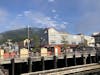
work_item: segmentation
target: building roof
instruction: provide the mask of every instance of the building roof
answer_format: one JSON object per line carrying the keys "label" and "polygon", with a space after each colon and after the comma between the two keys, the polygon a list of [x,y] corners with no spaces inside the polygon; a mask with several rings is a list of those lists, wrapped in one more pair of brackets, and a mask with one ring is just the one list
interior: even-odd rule
{"label": "building roof", "polygon": [[69,34],[66,32],[58,31],[57,29],[53,27],[48,27],[50,28],[45,28],[45,30],[53,29],[57,31],[58,33],[63,34]]}
{"label": "building roof", "polygon": [[95,37],[96,36],[100,36],[100,32],[96,32],[91,35]]}

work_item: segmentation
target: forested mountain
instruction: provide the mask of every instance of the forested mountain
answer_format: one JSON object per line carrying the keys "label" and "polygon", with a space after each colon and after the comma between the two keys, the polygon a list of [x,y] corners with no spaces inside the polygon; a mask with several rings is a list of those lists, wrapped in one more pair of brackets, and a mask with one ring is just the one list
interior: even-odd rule
{"label": "forested mountain", "polygon": [[[23,29],[12,30],[1,33],[0,34],[0,43],[2,43],[6,41],[8,40],[6,39],[12,39],[12,41],[18,41],[16,42],[22,41],[27,38],[28,34],[28,28],[21,28]],[[35,39],[35,41],[40,39],[40,35],[41,36],[43,32],[43,28],[29,28],[29,32],[30,38]]]}

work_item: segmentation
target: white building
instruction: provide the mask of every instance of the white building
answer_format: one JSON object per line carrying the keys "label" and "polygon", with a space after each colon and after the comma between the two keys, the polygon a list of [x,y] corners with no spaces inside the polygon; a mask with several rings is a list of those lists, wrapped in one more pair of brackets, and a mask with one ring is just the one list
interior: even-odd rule
{"label": "white building", "polygon": [[84,36],[84,39],[87,40],[87,45],[93,47],[95,46],[95,38],[90,36]]}
{"label": "white building", "polygon": [[65,43],[63,42],[67,42],[67,44],[72,45],[78,45],[78,44],[83,42],[85,38],[86,41],[87,39],[87,45],[90,46],[94,46],[95,41],[94,38],[95,37],[87,36],[82,35],[84,36],[80,35],[74,35],[63,32],[60,32],[53,28],[47,28],[49,29],[45,29],[42,37],[41,38],[41,43],[42,47],[44,45],[60,45]]}

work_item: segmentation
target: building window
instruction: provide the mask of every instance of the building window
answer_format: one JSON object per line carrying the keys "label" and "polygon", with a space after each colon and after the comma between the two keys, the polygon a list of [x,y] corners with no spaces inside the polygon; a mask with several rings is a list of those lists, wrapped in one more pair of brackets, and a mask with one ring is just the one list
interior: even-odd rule
{"label": "building window", "polygon": [[72,42],[73,45],[76,45],[76,42]]}
{"label": "building window", "polygon": [[55,44],[55,41],[53,40],[49,41],[53,44]]}

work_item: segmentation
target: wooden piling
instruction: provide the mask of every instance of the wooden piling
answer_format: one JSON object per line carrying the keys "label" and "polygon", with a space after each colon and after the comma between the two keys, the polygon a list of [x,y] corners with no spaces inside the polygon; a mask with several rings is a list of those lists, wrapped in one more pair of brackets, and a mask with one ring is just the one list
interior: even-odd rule
{"label": "wooden piling", "polygon": [[29,72],[32,72],[32,60],[29,56],[28,61],[28,62],[29,70],[28,68]]}
{"label": "wooden piling", "polygon": [[57,67],[57,57],[56,56],[52,57],[54,58],[54,69],[58,68]]}
{"label": "wooden piling", "polygon": [[74,66],[78,65],[77,64],[76,61],[76,57],[74,53],[73,57],[74,61]]}
{"label": "wooden piling", "polygon": [[45,70],[45,64],[44,57],[41,57],[42,69],[43,70]]}
{"label": "wooden piling", "polygon": [[64,55],[64,57],[65,67],[68,67],[67,56],[68,55]]}
{"label": "wooden piling", "polygon": [[13,57],[11,60],[12,71],[12,75],[15,75],[15,62]]}

